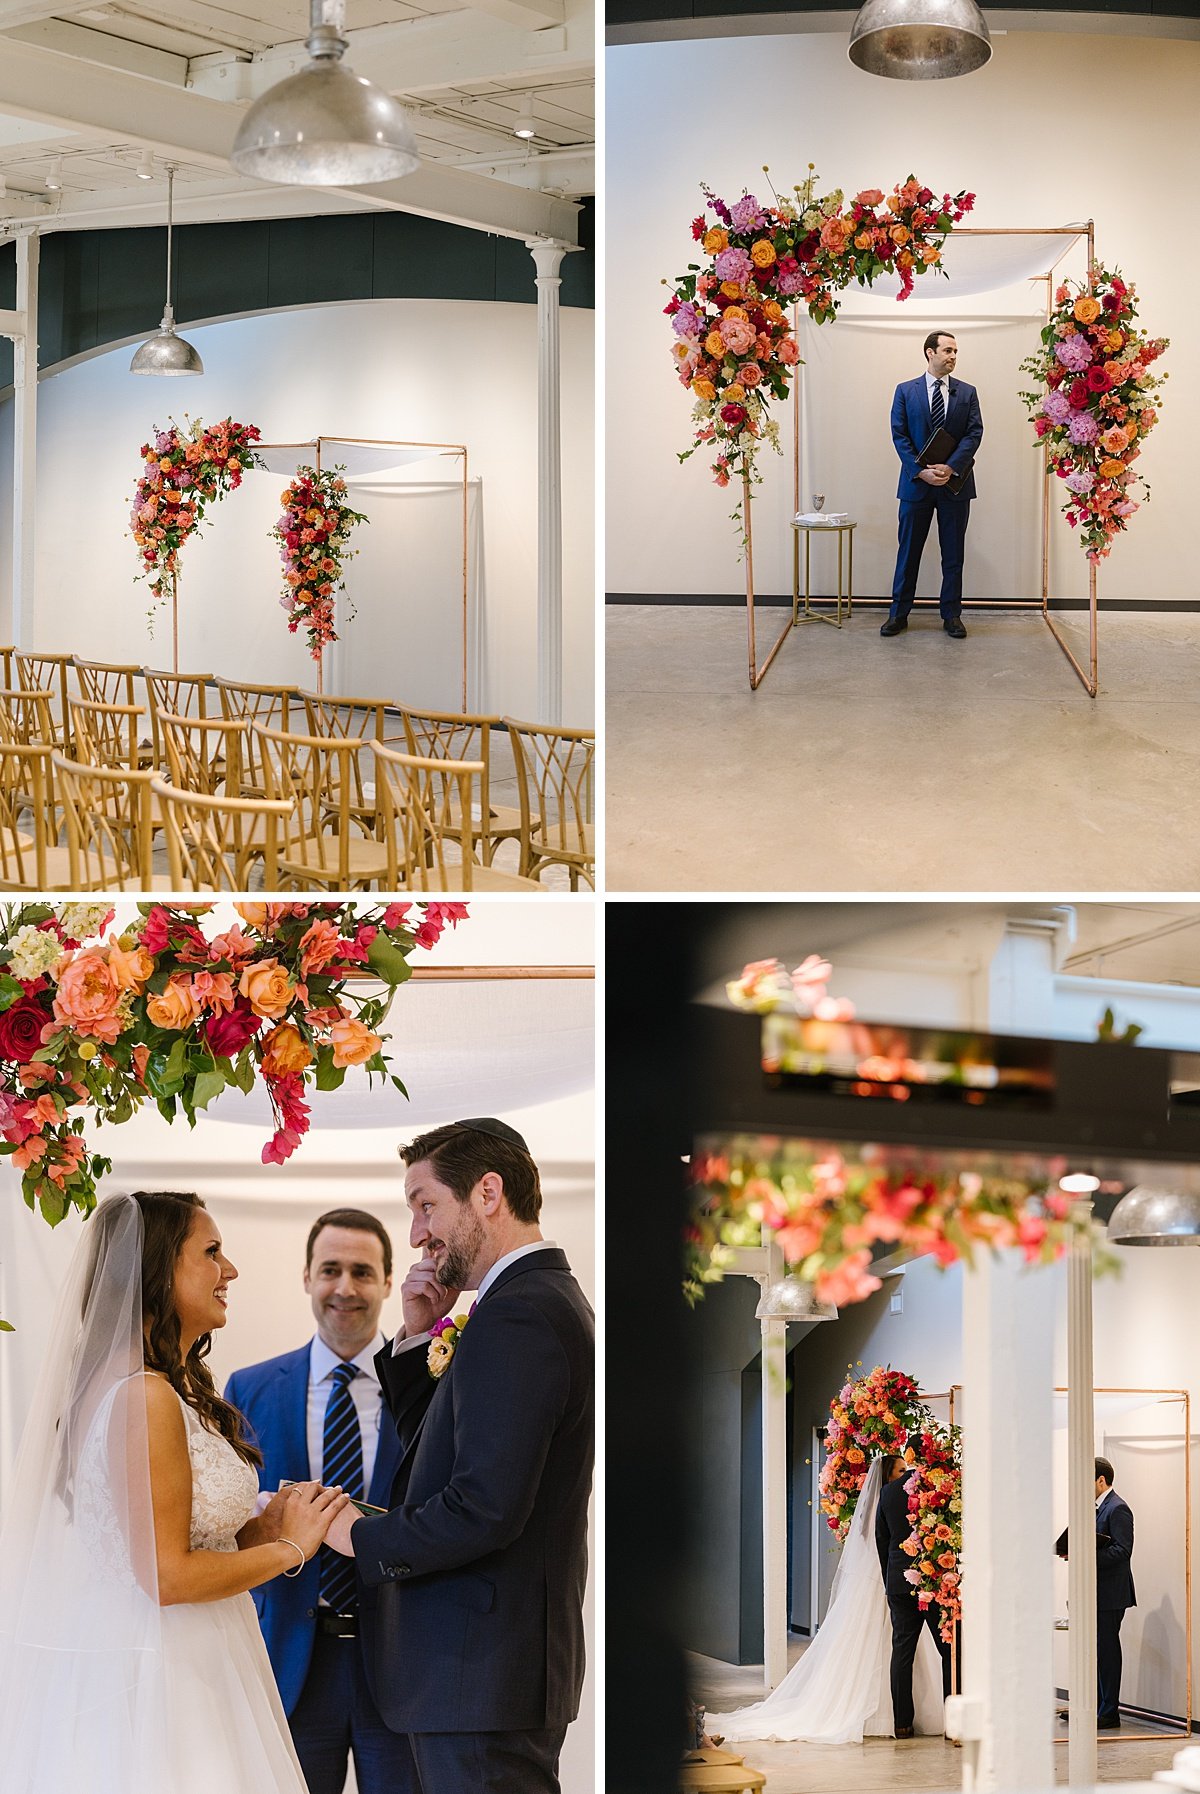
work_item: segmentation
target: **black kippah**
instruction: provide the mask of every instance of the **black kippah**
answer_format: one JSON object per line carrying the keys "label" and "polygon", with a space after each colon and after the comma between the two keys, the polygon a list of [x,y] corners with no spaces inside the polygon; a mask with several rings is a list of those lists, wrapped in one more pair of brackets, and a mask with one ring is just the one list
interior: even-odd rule
{"label": "black kippah", "polygon": [[507,1124],[495,1118],[483,1117],[456,1121],[453,1125],[490,1135],[517,1147],[531,1157],[527,1143],[517,1131]]}

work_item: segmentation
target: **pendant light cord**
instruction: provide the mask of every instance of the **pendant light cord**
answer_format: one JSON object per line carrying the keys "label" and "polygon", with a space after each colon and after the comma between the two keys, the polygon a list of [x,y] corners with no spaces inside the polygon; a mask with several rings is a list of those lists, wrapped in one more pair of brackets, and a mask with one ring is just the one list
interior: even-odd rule
{"label": "pendant light cord", "polygon": [[173,181],[175,170],[173,166],[168,166],[167,172],[168,182],[167,258],[166,301],[166,310],[170,314],[172,305],[171,281],[172,277],[172,241],[173,219]]}

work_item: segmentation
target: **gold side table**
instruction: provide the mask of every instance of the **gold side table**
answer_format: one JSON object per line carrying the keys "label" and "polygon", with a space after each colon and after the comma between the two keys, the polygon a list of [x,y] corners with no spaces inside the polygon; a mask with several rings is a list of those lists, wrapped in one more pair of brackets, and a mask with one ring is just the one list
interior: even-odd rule
{"label": "gold side table", "polygon": [[[843,583],[843,537],[848,538],[845,602],[847,618],[852,618],[853,549],[855,521],[813,523],[795,520],[793,524],[793,585],[792,623],[823,622],[838,628],[842,627]],[[832,534],[836,532],[838,542],[837,609],[836,618],[813,611],[811,604],[810,552],[813,533]],[[805,538],[803,612],[798,611],[800,600],[800,535],[803,531]]]}

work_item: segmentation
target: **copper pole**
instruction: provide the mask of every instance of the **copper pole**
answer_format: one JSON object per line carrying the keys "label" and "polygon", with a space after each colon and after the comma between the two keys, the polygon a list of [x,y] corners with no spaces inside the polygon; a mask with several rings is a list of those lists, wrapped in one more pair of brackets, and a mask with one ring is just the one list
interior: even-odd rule
{"label": "copper pole", "polygon": [[[323,666],[323,644],[319,644],[317,658],[317,690],[319,696],[323,696],[324,689]],[[315,470],[319,480],[321,469],[321,438],[317,437],[315,445]]]}
{"label": "copper pole", "polygon": [[468,455],[465,446],[462,450],[462,518],[463,522],[462,587],[462,702],[464,713],[468,707],[468,475]]}
{"label": "copper pole", "polygon": [[[1095,698],[1098,690],[1097,616],[1096,564],[1089,561],[1089,614],[1090,674],[1086,672],[1069,647],[1049,613],[1048,604],[1044,596],[1043,613],[1044,619],[1090,697]],[[1077,229],[1072,234],[1086,234],[1088,249],[1087,290],[1090,294],[1093,285],[1094,221],[1089,219],[1084,233]],[[1045,470],[1048,488],[1050,478],[1048,450]],[[1064,234],[1060,230],[1049,234]]]}
{"label": "copper pole", "polygon": [[177,676],[179,672],[178,626],[178,570],[173,568],[171,578],[173,654],[173,671]]}
{"label": "copper pole", "polygon": [[[1043,445],[1042,517],[1042,572],[1041,593],[1043,617],[1048,617],[1050,515],[1051,474],[1048,444]],[[1046,323],[1048,327],[1052,308],[1052,273],[1048,272],[1046,276]]]}
{"label": "copper pole", "polygon": [[[595,967],[590,965],[508,965],[464,966],[426,965],[412,968],[410,982],[469,982],[595,980]],[[343,975],[348,981],[379,981],[369,968],[356,967]]]}

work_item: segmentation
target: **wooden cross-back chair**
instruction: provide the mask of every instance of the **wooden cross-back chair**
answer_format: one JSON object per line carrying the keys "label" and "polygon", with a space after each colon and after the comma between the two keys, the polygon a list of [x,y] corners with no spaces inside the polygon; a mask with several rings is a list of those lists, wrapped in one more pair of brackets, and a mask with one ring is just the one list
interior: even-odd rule
{"label": "wooden cross-back chair", "polygon": [[[287,731],[300,703],[298,690],[292,686],[254,685],[217,677],[213,682],[219,694],[223,714],[230,720],[242,720],[268,728]],[[241,794],[245,796],[270,796],[259,760],[260,749],[256,738],[251,732],[245,739],[241,775]]]}
{"label": "wooden cross-back chair", "polygon": [[536,877],[546,865],[561,864],[568,870],[571,889],[578,889],[580,879],[595,888],[595,859],[593,775],[595,744],[595,732],[522,722],[508,717],[504,719],[513,751],[522,818],[523,873]]}
{"label": "wooden cross-back chair", "polygon": [[449,891],[541,891],[545,888],[529,878],[475,862],[475,814],[478,810],[478,788],[484,772],[483,762],[409,755],[374,741],[370,746],[376,762],[376,782],[388,851],[387,888]]}
{"label": "wooden cross-back chair", "polygon": [[[0,739],[19,745],[39,745],[53,747],[57,744],[57,727],[54,711],[55,698],[54,693],[38,688],[0,690]],[[33,791],[22,792],[14,786],[10,793],[10,800],[16,803],[19,810],[33,811],[40,802],[46,805],[44,820],[47,844],[52,844],[58,840],[58,806],[52,771],[48,767],[45,788],[38,797]]]}
{"label": "wooden cross-back chair", "polygon": [[[338,697],[301,690],[309,735],[333,739],[384,740],[387,713],[396,709],[388,700],[367,698]],[[374,766],[365,746],[349,765],[351,784],[349,810],[350,819],[367,834],[378,835],[377,802],[373,788]]]}
{"label": "wooden cross-back chair", "polygon": [[352,827],[351,805],[354,782],[353,764],[364,748],[363,739],[301,735],[253,724],[250,735],[258,741],[260,767],[272,798],[291,802],[294,810],[282,825],[279,865],[281,883],[334,889],[367,888],[380,884],[387,875],[387,849],[380,840],[364,836]]}
{"label": "wooden cross-back chair", "polygon": [[157,799],[164,827],[171,889],[189,891],[246,890],[249,886],[249,867],[252,857],[261,861],[262,889],[270,891],[279,889],[278,856],[279,833],[291,811],[291,802],[186,791],[155,775],[151,787]]}
{"label": "wooden cross-back chair", "polygon": [[219,700],[212,696],[212,674],[184,674],[143,667],[142,673],[145,683],[149,707],[154,765],[161,770],[165,765],[164,753],[158,723],[159,713],[166,712],[179,717],[206,719],[212,706],[219,708]]}
{"label": "wooden cross-back chair", "polygon": [[79,762],[137,771],[142,763],[139,737],[141,720],[146,710],[140,705],[72,697],[70,702],[74,756]]}
{"label": "wooden cross-back chair", "polygon": [[[506,839],[521,842],[522,819],[519,807],[497,804],[491,795],[495,744],[505,739],[500,715],[425,711],[401,707],[407,753],[415,756],[482,762],[483,770],[476,792],[477,814],[473,819],[478,858],[484,866],[491,865],[497,846]],[[520,865],[525,857],[522,850],[517,858]]]}
{"label": "wooden cross-back chair", "polygon": [[152,874],[151,847],[155,822],[150,784],[154,771],[84,763],[55,752],[51,758],[65,815],[71,890],[97,889],[131,891],[168,888],[166,879]]}
{"label": "wooden cross-back chair", "polygon": [[158,713],[158,729],[164,757],[160,770],[178,788],[213,795],[223,792],[227,796],[242,796],[240,781],[249,725],[245,720],[181,715],[162,708]]}
{"label": "wooden cross-back chair", "polygon": [[53,787],[52,748],[45,744],[24,744],[0,738],[0,888],[7,891],[56,890],[71,889],[68,848],[57,846],[48,836],[46,820],[49,808],[48,793]]}
{"label": "wooden cross-back chair", "polygon": [[70,724],[69,701],[70,685],[69,674],[74,665],[74,657],[67,654],[18,652],[13,655],[19,686],[29,690],[40,689],[51,693],[55,702],[55,745],[65,746],[70,740]]}

